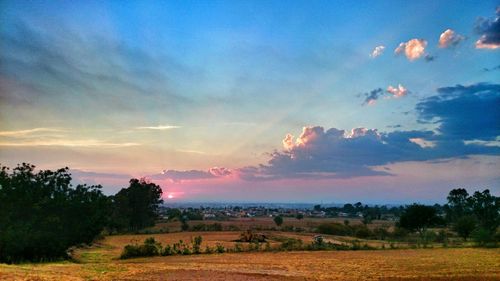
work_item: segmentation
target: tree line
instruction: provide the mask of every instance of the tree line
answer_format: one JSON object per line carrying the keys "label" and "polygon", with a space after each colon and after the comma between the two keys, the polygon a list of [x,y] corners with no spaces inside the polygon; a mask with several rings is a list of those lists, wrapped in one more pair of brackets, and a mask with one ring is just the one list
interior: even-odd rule
{"label": "tree line", "polygon": [[0,262],[11,263],[25,261],[46,261],[66,257],[66,252],[70,247],[85,243],[90,244],[106,229],[111,232],[132,231],[154,225],[162,199],[162,191],[160,186],[143,179],[131,179],[127,188],[123,188],[116,194],[112,196],[105,196],[102,192],[102,186],[80,184],[73,187],[71,175],[67,167],[55,171],[47,170],[35,171],[35,166],[23,163],[11,170],[7,167],[1,165],[0,172]]}

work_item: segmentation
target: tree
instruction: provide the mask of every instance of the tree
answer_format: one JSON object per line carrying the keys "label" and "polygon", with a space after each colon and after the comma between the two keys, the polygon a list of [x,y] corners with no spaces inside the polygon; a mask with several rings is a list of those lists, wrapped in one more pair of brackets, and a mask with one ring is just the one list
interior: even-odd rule
{"label": "tree", "polygon": [[439,220],[437,216],[436,211],[433,207],[417,204],[412,204],[414,205],[407,206],[400,217],[399,226],[404,228],[410,231],[416,231],[422,236],[428,227],[435,225]]}
{"label": "tree", "polygon": [[304,215],[302,213],[298,213],[296,216],[296,219],[300,220],[304,218]]}
{"label": "tree", "polygon": [[465,188],[457,188],[459,189],[454,189],[450,191],[448,197],[447,196],[448,204],[446,210],[448,222],[449,221],[453,222],[462,217],[468,214],[469,209],[468,207],[470,202],[468,197],[469,195]]}
{"label": "tree", "polygon": [[321,205],[317,204],[318,205],[314,205],[313,209],[315,210],[313,211],[321,211],[322,209]]}
{"label": "tree", "polygon": [[136,231],[146,227],[153,226],[158,216],[159,206],[163,201],[161,198],[162,196],[162,191],[160,186],[142,179],[134,179],[136,178],[130,180],[130,184],[128,188],[121,189],[113,198],[113,217],[112,215],[113,226],[119,230],[127,229],[129,230]]}
{"label": "tree", "polygon": [[8,167],[1,167],[0,174],[0,262],[12,262],[49,260],[66,256],[66,251],[69,247],[83,243],[91,243],[100,233],[107,222],[109,211],[109,199],[101,193],[101,186],[77,185],[74,189],[71,183],[71,175],[67,167],[55,171],[47,170],[35,172],[35,166],[23,163],[19,165],[10,173]]}
{"label": "tree", "polygon": [[182,215],[182,213],[179,209],[175,208],[169,208],[166,212],[166,214],[168,218],[169,221],[175,219],[175,218],[179,219]]}
{"label": "tree", "polygon": [[476,217],[479,223],[480,227],[490,231],[490,233],[494,233],[500,224],[500,197],[493,196],[488,189],[487,189],[482,192],[476,191],[468,200],[471,210],[472,214]]}
{"label": "tree", "polygon": [[465,240],[470,236],[476,227],[477,223],[476,217],[472,216],[464,216],[460,218],[459,218],[453,226],[453,228],[459,235],[461,237]]}
{"label": "tree", "polygon": [[275,223],[277,226],[281,226],[283,222],[283,218],[280,214],[279,216],[274,217],[274,219],[273,219]]}

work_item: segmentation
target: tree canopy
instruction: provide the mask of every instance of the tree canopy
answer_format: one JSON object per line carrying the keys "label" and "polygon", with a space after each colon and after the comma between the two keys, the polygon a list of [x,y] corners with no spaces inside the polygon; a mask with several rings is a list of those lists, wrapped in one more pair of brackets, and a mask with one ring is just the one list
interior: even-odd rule
{"label": "tree canopy", "polygon": [[422,234],[428,227],[438,224],[439,220],[436,213],[436,209],[434,207],[417,204],[414,204],[407,207],[403,212],[400,218],[399,226],[404,228],[410,231],[416,231]]}
{"label": "tree canopy", "polygon": [[135,231],[146,227],[153,226],[158,216],[159,205],[163,202],[162,197],[162,190],[160,186],[144,179],[134,179],[136,178],[130,180],[128,188],[121,189],[117,194],[112,197],[113,205],[113,212],[111,220],[111,226],[118,230],[130,230]]}
{"label": "tree canopy", "polygon": [[0,262],[17,262],[26,260],[33,261],[48,260],[63,257],[69,247],[83,243],[90,243],[100,233],[107,222],[109,206],[109,200],[101,191],[101,185],[92,186],[77,185],[74,189],[71,184],[71,176],[67,167],[55,171],[45,170],[34,173],[35,166],[23,163],[11,171],[6,167],[0,168]]}

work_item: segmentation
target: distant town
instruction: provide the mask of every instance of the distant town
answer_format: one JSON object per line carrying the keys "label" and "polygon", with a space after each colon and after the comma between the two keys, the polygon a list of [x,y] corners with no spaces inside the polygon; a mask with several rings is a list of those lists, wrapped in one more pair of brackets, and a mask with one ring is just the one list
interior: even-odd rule
{"label": "distant town", "polygon": [[[173,213],[180,212],[185,215],[188,220],[226,220],[234,218],[273,217],[279,216],[286,217],[294,217],[299,219],[306,218],[360,218],[368,221],[375,220],[384,220],[395,221],[404,209],[402,205],[366,205],[359,202],[354,204],[309,204],[299,203],[295,204],[265,203],[243,203],[239,204],[235,203],[177,203],[163,204],[160,208],[160,214],[162,219],[169,219],[172,215],[172,210],[179,210]],[[435,207],[444,215],[441,205],[436,204]]]}

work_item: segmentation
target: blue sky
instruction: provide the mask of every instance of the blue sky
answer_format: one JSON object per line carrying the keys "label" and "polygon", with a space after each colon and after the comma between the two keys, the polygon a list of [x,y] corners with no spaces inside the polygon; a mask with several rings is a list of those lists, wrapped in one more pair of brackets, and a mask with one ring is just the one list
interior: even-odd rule
{"label": "blue sky", "polygon": [[[262,201],[370,200],[385,201],[384,194],[391,194],[387,200],[400,202],[442,200],[448,190],[462,183],[499,192],[498,109],[499,57],[497,1],[318,1],[23,1],[0,1],[0,85],[0,163],[12,166],[21,162],[30,162],[41,168],[71,167],[82,181],[103,183],[110,193],[126,183],[129,176],[148,176],[160,181],[164,190],[178,200],[222,200],[245,201],[248,188],[257,184],[263,189],[247,200]],[[369,185],[379,188],[380,198],[365,196]],[[343,131],[339,140],[326,133],[331,127]],[[295,135],[288,148],[283,141],[287,134]],[[440,48],[440,36],[449,29],[447,40]],[[384,46],[381,56],[371,54],[377,46]],[[382,150],[392,157],[371,153],[373,149]],[[404,152],[401,142],[394,142],[396,137],[405,139]],[[375,93],[375,99],[368,103],[367,95]],[[375,139],[370,139],[370,130],[376,130]],[[409,164],[415,175],[405,173]],[[356,160],[351,151],[362,152]],[[398,55],[394,52],[402,42],[403,46]],[[354,134],[353,128],[368,128]],[[462,176],[449,178],[450,171]],[[308,143],[307,132],[315,132]],[[319,157],[323,162],[308,161]],[[281,199],[283,189],[288,195]],[[405,187],[411,181],[410,191]]]}

